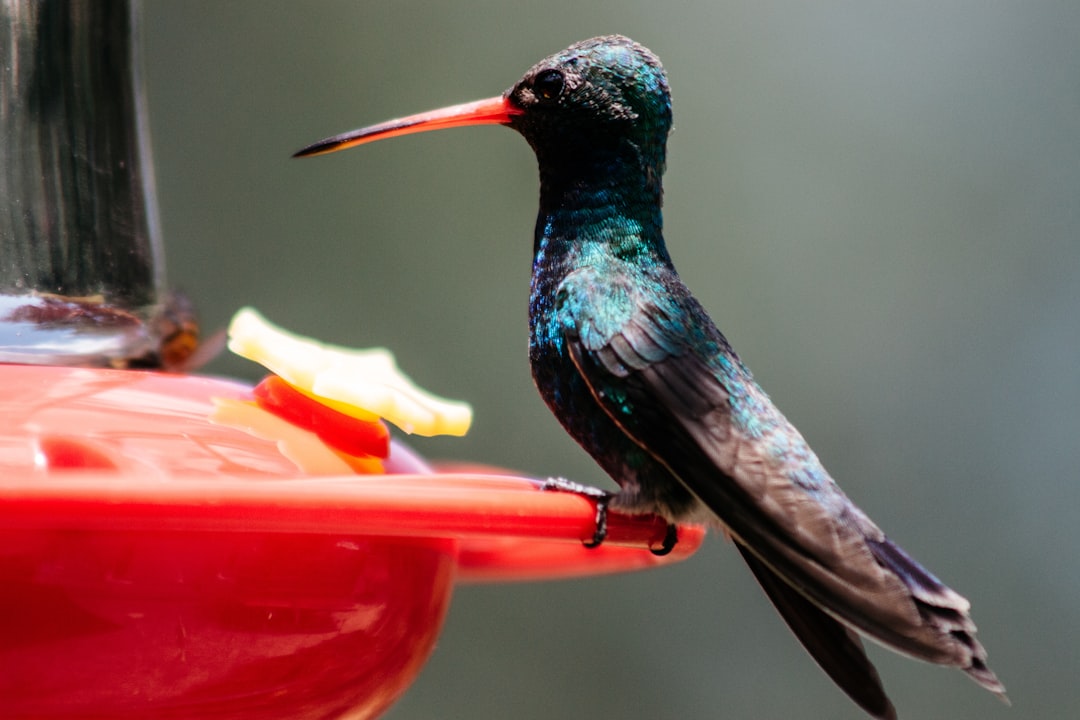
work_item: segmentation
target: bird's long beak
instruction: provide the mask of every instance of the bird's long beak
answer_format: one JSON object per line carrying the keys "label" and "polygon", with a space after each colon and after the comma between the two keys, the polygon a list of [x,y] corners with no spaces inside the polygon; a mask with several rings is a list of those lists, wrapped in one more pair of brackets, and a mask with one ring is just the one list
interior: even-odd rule
{"label": "bird's long beak", "polygon": [[508,124],[513,116],[521,114],[522,110],[514,105],[504,95],[492,98],[448,107],[393,120],[330,137],[310,145],[296,152],[292,157],[303,157],[330,153],[380,139],[432,130],[464,126],[487,124]]}

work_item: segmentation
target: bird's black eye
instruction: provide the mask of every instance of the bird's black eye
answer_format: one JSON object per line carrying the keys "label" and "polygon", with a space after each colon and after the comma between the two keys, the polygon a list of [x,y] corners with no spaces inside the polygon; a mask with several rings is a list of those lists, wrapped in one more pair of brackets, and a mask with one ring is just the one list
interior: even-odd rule
{"label": "bird's black eye", "polygon": [[564,78],[562,72],[556,69],[546,69],[537,74],[533,81],[533,90],[537,99],[543,101],[550,101],[558,98],[564,87]]}

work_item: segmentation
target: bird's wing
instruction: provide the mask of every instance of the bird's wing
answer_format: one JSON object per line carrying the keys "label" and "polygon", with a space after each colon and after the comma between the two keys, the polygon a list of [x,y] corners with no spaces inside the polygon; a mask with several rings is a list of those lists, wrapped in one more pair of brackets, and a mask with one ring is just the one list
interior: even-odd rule
{"label": "bird's wing", "polygon": [[[968,616],[969,603],[912,560],[840,491],[803,440],[751,378],[707,316],[678,280],[668,278],[651,287],[640,278],[612,283],[610,274],[586,267],[565,277],[558,291],[563,337],[575,366],[598,404],[630,438],[661,462],[712,511],[758,563],[750,562],[753,570],[799,638],[824,667],[853,652],[851,636],[829,628],[819,639],[798,628],[798,615],[809,610],[773,581],[773,574],[806,599],[832,617],[891,648],[920,659],[961,668],[986,688],[1003,696],[1003,687],[985,663],[985,651],[974,637],[975,626]],[[865,668],[854,671],[866,683],[878,683],[864,656]]]}

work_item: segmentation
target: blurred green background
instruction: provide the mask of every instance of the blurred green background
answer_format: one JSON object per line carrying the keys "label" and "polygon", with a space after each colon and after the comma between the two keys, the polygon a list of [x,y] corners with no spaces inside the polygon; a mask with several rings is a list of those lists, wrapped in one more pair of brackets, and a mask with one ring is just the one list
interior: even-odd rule
{"label": "blurred green background", "polygon": [[[582,38],[612,32],[626,33],[660,54],[670,74],[675,110],[665,209],[669,248],[683,275],[780,407],[796,423],[846,490],[891,536],[972,601],[981,637],[1015,704],[1010,710],[957,673],[871,650],[900,713],[905,718],[1052,718],[1073,714],[1080,700],[1080,419],[1080,3],[1072,2],[565,2],[150,2],[144,5],[145,67],[169,278],[196,298],[206,329],[220,327],[245,303],[295,331],[352,346],[388,345],[414,379],[435,392],[472,401],[477,420],[467,439],[412,441],[428,456],[464,458],[607,485],[599,470],[560,430],[532,389],[526,361],[526,300],[537,186],[533,155],[514,132],[490,126],[402,138],[325,158],[290,161],[291,151],[325,136],[387,118],[500,93],[536,60]],[[862,718],[801,650],[726,542],[713,537],[692,561],[661,571],[560,583],[460,588],[439,645],[420,679],[387,718]],[[255,365],[223,357],[209,371],[255,379]]]}

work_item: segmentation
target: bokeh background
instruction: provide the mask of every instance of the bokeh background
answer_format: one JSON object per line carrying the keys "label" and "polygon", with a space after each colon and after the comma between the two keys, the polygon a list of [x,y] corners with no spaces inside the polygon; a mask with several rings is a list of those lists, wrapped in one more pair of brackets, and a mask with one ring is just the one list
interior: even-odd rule
{"label": "bokeh background", "polygon": [[[956,673],[871,650],[901,715],[908,718],[1050,718],[1071,716],[1080,702],[1080,301],[1080,3],[1039,0],[1004,2],[566,2],[176,2],[148,0],[143,8],[146,77],[169,279],[197,299],[206,328],[220,327],[245,303],[295,331],[351,346],[387,345],[424,387],[474,403],[476,423],[467,439],[413,441],[428,456],[472,459],[606,486],[600,471],[559,429],[532,389],[526,361],[526,300],[537,187],[533,155],[514,132],[489,126],[402,138],[325,158],[291,161],[290,153],[315,139],[383,119],[500,93],[536,60],[582,38],[612,32],[628,34],[660,54],[671,76],[676,126],[670,144],[665,214],[668,243],[678,268],[777,403],[800,428],[844,488],[889,534],[971,600],[992,664],[1008,687],[1015,706],[1009,709]],[[654,572],[560,583],[464,587],[457,593],[440,643],[419,680],[387,718],[860,718],[798,646],[728,544],[715,537],[690,562]],[[255,379],[257,367],[222,357],[208,371]]]}

